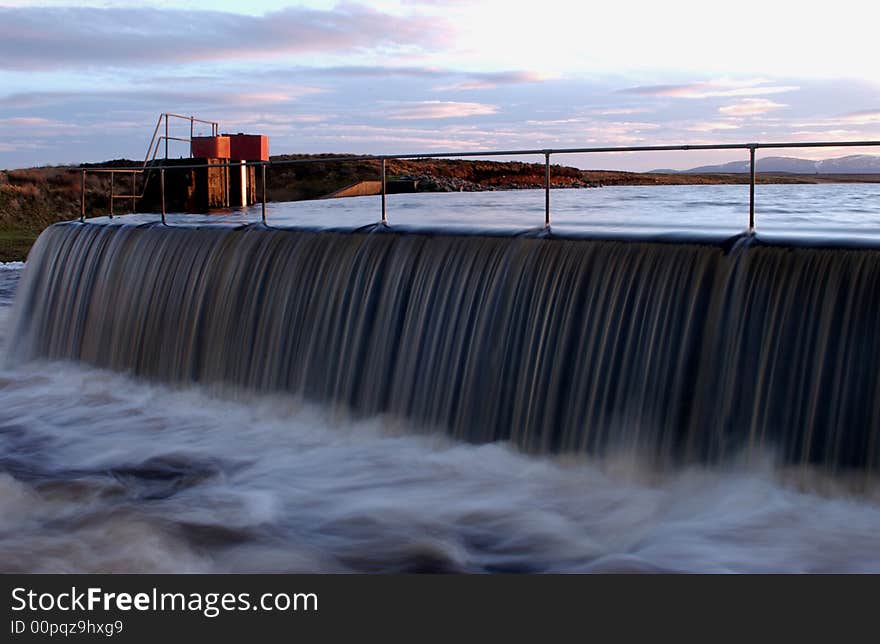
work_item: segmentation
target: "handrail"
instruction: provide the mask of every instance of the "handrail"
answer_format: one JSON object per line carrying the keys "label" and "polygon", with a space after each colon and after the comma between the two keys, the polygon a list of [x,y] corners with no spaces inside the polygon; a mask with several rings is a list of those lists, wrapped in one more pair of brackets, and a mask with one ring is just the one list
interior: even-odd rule
{"label": "handrail", "polygon": [[[755,232],[755,220],[756,151],[760,149],[783,149],[849,147],[880,147],[880,140],[861,141],[756,142],[749,143],[622,146],[465,151],[448,151],[444,152],[314,157],[268,161],[248,161],[236,162],[235,167],[248,166],[262,166],[262,222],[266,224],[266,176],[268,168],[310,163],[368,161],[379,161],[381,181],[381,225],[387,225],[386,197],[387,193],[386,162],[390,160],[540,155],[544,157],[545,173],[545,228],[551,226],[550,207],[551,174],[550,167],[550,155],[606,153],[705,150],[747,150],[749,154],[749,233]],[[206,163],[174,165],[152,165],[139,170],[112,168],[82,168],[81,221],[85,220],[85,176],[87,172],[111,174],[111,192],[114,174],[123,172],[132,173],[159,169],[162,176],[161,192],[162,210],[162,222],[165,223],[165,203],[164,176],[165,170],[179,170],[232,167],[228,160],[223,163],[210,164]],[[214,124],[216,132],[216,123],[188,117],[179,118]],[[167,130],[167,116],[175,117],[179,115],[165,113]],[[133,195],[116,195],[122,197],[140,198]],[[113,195],[111,194],[111,218]]]}
{"label": "handrail", "polygon": [[[129,168],[89,168],[88,172],[99,173],[111,173],[110,217],[113,217],[113,203],[115,198],[131,199],[132,212],[136,211],[136,202],[146,194],[147,185],[151,171],[157,168],[148,164],[155,163],[161,141],[165,141],[165,160],[168,160],[168,140],[192,143],[195,122],[211,125],[212,136],[217,136],[219,132],[219,122],[167,112],[163,112],[159,116],[150,141],[142,167],[133,169]],[[175,118],[190,122],[190,138],[169,136],[169,118]],[[131,194],[113,194],[113,174],[131,174]],[[144,178],[141,193],[136,192],[136,174],[143,174]],[[163,120],[165,121],[165,135],[160,137],[159,133]],[[86,177],[83,175],[83,187]],[[192,158],[192,148],[190,148],[190,155]]]}

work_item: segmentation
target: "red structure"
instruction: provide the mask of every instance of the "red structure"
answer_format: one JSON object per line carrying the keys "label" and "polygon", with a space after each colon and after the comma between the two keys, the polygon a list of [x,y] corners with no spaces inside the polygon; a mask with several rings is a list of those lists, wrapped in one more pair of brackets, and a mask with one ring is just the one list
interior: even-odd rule
{"label": "red structure", "polygon": [[229,139],[230,145],[230,153],[229,158],[241,161],[269,161],[269,150],[268,137],[265,135],[256,135],[239,133],[231,135],[223,135]]}
{"label": "red structure", "polygon": [[191,142],[191,155],[198,158],[219,159],[230,159],[230,136],[214,136],[192,137]]}

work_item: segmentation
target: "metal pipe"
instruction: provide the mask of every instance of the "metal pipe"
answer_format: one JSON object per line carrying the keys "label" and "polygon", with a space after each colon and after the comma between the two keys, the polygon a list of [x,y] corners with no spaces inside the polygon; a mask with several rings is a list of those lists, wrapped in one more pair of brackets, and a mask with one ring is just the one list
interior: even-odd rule
{"label": "metal pipe", "polygon": [[109,215],[112,219],[114,212],[114,185],[115,173],[111,173],[110,197],[109,204]]}
{"label": "metal pipe", "polygon": [[168,117],[181,119],[184,120],[188,120],[191,118],[197,122],[208,124],[215,124],[218,122],[214,121],[197,118],[193,116],[174,113],[165,113]]}
{"label": "metal pipe", "polygon": [[267,201],[266,194],[267,194],[266,181],[266,165],[263,163],[261,172],[262,176],[262,223],[265,225],[267,222],[266,206]]}
{"label": "metal pipe", "polygon": [[81,177],[81,206],[80,221],[84,223],[86,206],[85,203],[85,192],[86,174],[86,170],[82,170]]}
{"label": "metal pipe", "polygon": [[169,124],[168,115],[166,112],[165,117],[165,159],[168,160],[168,150]]}
{"label": "metal pipe", "polygon": [[132,171],[131,176],[131,205],[132,213],[136,212],[136,173]]}
{"label": "metal pipe", "polygon": [[750,203],[749,226],[749,232],[752,233],[755,229],[755,194],[756,172],[755,146],[749,149],[750,155]]}
{"label": "metal pipe", "polygon": [[146,156],[144,162],[145,167],[150,158],[150,155],[153,149],[154,145],[158,146],[157,136],[161,125],[162,119],[162,115],[160,115],[154,130]]}
{"label": "metal pipe", "polygon": [[194,157],[193,156],[192,146],[192,142],[194,134],[194,119],[191,115],[190,118],[190,158]]}
{"label": "metal pipe", "polygon": [[546,151],[545,156],[545,228],[549,228],[551,224],[550,209],[550,153]]}
{"label": "metal pipe", "polygon": [[386,200],[387,189],[386,172],[386,159],[383,157],[381,160],[381,222],[383,226],[387,225]]}
{"label": "metal pipe", "polygon": [[165,168],[160,169],[160,189],[161,211],[161,220],[163,225],[167,224],[166,223],[166,215],[165,192]]}
{"label": "metal pipe", "polygon": [[[532,149],[496,151],[443,152],[412,154],[389,154],[380,157],[386,159],[414,159],[466,157],[519,156],[547,154],[558,154],[665,151],[758,149],[767,148],[808,148],[831,147],[871,147],[880,146],[880,140],[872,141],[823,142],[782,143],[717,144],[611,147],[543,149],[539,150]],[[272,166],[283,166],[300,164],[376,160],[377,155],[355,155],[346,157],[289,159],[265,162]],[[204,168],[208,164],[192,164],[188,165],[175,165],[175,169],[185,169]],[[114,170],[109,168],[89,168],[89,172],[106,172]],[[257,165],[264,162],[249,162],[248,165]]]}

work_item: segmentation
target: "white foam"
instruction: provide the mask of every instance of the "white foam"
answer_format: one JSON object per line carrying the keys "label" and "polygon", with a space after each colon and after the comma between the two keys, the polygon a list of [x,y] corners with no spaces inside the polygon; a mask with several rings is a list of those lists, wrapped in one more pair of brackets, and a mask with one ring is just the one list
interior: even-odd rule
{"label": "white foam", "polygon": [[[399,424],[380,418],[354,422],[288,397],[253,397],[239,392],[235,401],[199,389],[175,390],[136,382],[120,375],[68,365],[43,363],[0,373],[0,447],[8,461],[29,469],[31,475],[0,479],[0,506],[4,511],[0,564],[5,569],[43,571],[143,571],[198,570],[203,571],[484,570],[602,571],[615,570],[678,570],[712,572],[880,572],[880,507],[876,490],[855,494],[820,473],[798,470],[795,484],[791,472],[774,466],[771,457],[720,467],[696,467],[663,472],[630,453],[603,458],[527,456],[503,444],[474,446],[439,437],[400,432]],[[142,474],[151,467],[181,468],[180,481]]]}

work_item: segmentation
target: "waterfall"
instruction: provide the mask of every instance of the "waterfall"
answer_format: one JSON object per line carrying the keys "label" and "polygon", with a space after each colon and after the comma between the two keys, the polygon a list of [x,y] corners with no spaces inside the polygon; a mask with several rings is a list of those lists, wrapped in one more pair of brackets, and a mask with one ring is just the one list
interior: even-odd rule
{"label": "waterfall", "polygon": [[474,442],[507,440],[531,452],[592,452],[633,447],[673,461],[719,461],[752,448],[775,451],[784,462],[818,464],[834,469],[873,470],[880,459],[880,250],[773,246],[748,238],[731,245],[368,231],[340,232],[217,226],[179,227],[65,223],[48,227],[30,254],[15,305],[10,360],[71,359],[171,384],[197,383],[292,394],[341,406],[356,415],[388,414]]}

